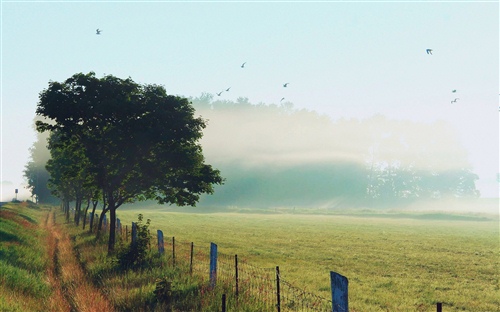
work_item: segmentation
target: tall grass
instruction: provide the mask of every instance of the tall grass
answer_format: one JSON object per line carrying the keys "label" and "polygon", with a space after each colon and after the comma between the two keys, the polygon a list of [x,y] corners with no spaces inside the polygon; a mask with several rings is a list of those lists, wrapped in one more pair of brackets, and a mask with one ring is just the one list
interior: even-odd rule
{"label": "tall grass", "polygon": [[49,262],[47,255],[46,245],[42,243],[44,235],[43,231],[38,227],[38,220],[42,218],[44,211],[24,204],[8,204],[0,208],[0,311],[46,311],[48,307],[46,298],[50,296],[52,290],[47,281],[47,270]]}

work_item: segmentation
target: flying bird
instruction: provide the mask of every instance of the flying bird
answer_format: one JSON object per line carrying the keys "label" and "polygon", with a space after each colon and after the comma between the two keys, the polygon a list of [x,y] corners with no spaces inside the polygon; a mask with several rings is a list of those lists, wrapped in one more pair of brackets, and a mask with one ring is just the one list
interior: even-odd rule
{"label": "flying bird", "polygon": [[456,93],[457,91],[455,88],[453,91],[452,89],[452,93]]}
{"label": "flying bird", "polygon": [[452,103],[456,103],[457,101],[458,99],[459,101],[459,98],[456,98],[450,102]]}
{"label": "flying bird", "polygon": [[97,29],[96,30],[96,35],[100,35],[102,31],[103,30]]}
{"label": "flying bird", "polygon": [[432,51],[434,50],[430,49],[426,49],[426,53],[432,55]]}
{"label": "flying bird", "polygon": [[281,98],[280,102],[281,102],[286,98],[283,98],[285,97]]}
{"label": "flying bird", "polygon": [[283,83],[283,87],[287,87],[289,83],[285,83],[284,85]]}
{"label": "flying bird", "polygon": [[230,90],[232,88],[230,87],[225,90],[226,92]]}
{"label": "flying bird", "polygon": [[245,61],[241,66],[241,68],[244,68],[246,63]]}
{"label": "flying bird", "polygon": [[221,96],[221,94],[225,91],[220,91],[222,92],[217,93],[216,92],[217,96]]}

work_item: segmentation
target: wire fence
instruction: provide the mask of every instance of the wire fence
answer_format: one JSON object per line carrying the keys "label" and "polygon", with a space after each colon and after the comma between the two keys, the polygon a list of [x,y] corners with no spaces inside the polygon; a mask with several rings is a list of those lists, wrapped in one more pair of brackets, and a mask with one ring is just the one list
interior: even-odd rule
{"label": "wire fence", "polygon": [[[214,295],[223,291],[222,302],[223,312],[227,310],[238,310],[239,303],[244,302],[261,312],[283,311],[298,312],[318,311],[339,312],[348,311],[347,302],[347,286],[345,290],[345,303],[333,302],[337,296],[332,288],[332,299],[328,299],[309,292],[295,285],[283,278],[278,266],[270,268],[263,268],[250,264],[246,259],[241,259],[236,255],[232,255],[216,252],[216,258],[215,285],[211,285],[213,274],[211,260],[212,255],[207,250],[206,246],[200,248],[192,242],[181,241],[173,237],[163,237],[162,231],[158,230],[156,235],[152,235],[148,245],[151,250],[155,250],[165,257],[165,264],[197,277],[202,283],[200,292],[201,298],[201,307],[205,307],[204,302],[213,302],[218,300]],[[116,233],[118,239],[127,242],[133,242],[132,226],[123,226],[118,220]],[[437,311],[442,312],[442,303],[437,303]],[[157,239],[161,231],[161,240]],[[103,226],[106,228],[108,224],[104,222]]]}
{"label": "wire fence", "polygon": [[[247,260],[239,258],[238,255],[232,255],[216,252],[216,288],[224,292],[224,306],[232,310],[237,310],[238,303],[243,301],[262,311],[332,311],[332,300],[324,298],[300,288],[283,278],[279,271],[279,267],[263,268],[250,264]],[[164,254],[166,265],[174,267],[187,273],[195,275],[208,285],[211,275],[210,253],[207,248],[196,245],[192,242],[182,241],[174,237],[165,237],[159,230],[157,234],[151,233],[150,249]],[[131,226],[124,226],[120,223],[117,227],[117,234],[119,238],[128,241],[132,241],[132,235]],[[218,300],[210,297],[212,293],[218,293],[208,286],[201,289],[201,301]],[[163,243],[158,238],[158,234],[163,239]]]}

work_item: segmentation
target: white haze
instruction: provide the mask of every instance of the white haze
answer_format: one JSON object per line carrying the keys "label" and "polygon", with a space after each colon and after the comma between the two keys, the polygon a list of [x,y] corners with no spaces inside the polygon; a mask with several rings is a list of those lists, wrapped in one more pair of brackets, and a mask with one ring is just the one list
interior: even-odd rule
{"label": "white haze", "polygon": [[263,166],[274,168],[296,166],[303,164],[322,163],[349,162],[361,164],[380,163],[394,164],[438,172],[448,170],[470,168],[466,152],[459,143],[451,127],[444,122],[424,123],[391,120],[378,116],[363,120],[342,120],[333,121],[327,117],[306,111],[290,111],[286,114],[281,110],[264,107],[248,107],[232,110],[200,110],[196,112],[209,121],[201,142],[208,162],[215,164],[237,163],[248,167]]}

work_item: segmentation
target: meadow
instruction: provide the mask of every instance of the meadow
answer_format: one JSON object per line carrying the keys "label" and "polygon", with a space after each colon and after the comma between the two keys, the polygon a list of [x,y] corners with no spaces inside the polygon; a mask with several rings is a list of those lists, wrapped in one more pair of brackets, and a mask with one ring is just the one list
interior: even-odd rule
{"label": "meadow", "polygon": [[210,242],[217,243],[219,254],[235,255],[260,268],[273,268],[279,265],[281,274],[286,280],[307,291],[326,298],[330,297],[329,271],[334,271],[349,278],[349,306],[351,311],[434,311],[437,302],[442,302],[445,311],[499,311],[500,303],[499,280],[499,225],[497,216],[463,215],[425,212],[415,213],[370,213],[345,215],[296,213],[292,210],[285,213],[281,210],[252,213],[201,213],[192,208],[182,212],[158,208],[129,209],[118,211],[118,216],[124,225],[137,220],[138,213],[144,214],[144,219],[151,219],[151,232],[161,229],[166,237],[175,237],[176,241],[193,242],[197,248],[204,248],[208,251]]}

